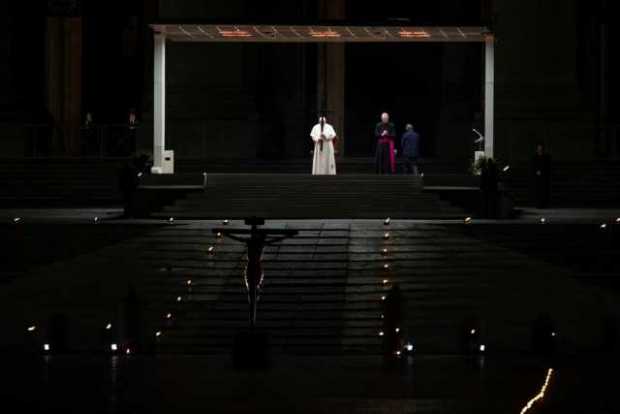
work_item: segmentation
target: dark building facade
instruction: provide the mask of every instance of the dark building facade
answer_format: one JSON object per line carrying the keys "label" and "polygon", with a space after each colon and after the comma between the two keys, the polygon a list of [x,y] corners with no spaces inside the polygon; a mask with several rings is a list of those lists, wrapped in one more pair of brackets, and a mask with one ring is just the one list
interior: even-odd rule
{"label": "dark building facade", "polygon": [[[5,5],[0,46],[0,80],[3,91],[0,106],[5,152],[12,156],[26,155],[24,125],[43,124],[53,119],[62,135],[54,155],[79,154],[79,126],[89,112],[97,123],[109,125],[125,123],[128,111],[134,108],[142,124],[138,148],[145,153],[151,151],[153,91],[152,34],[147,23],[160,20],[206,20],[270,22],[336,20],[355,22],[383,22],[399,18],[413,25],[487,25],[496,33],[496,157],[509,162],[528,159],[537,142],[544,142],[556,158],[570,161],[619,157],[618,128],[620,113],[618,102],[617,60],[611,52],[618,43],[616,30],[607,23],[614,7],[607,2],[566,1],[560,6],[535,0],[515,3],[507,0],[412,2],[386,0],[380,5],[351,1],[304,0],[299,2],[230,0],[226,2],[189,0],[151,2],[134,0],[127,2],[104,2],[50,1],[35,14],[14,5]],[[310,147],[308,132],[319,112],[326,112],[342,137],[341,154],[353,157],[371,156],[373,149],[372,126],[382,111],[389,111],[402,131],[405,123],[414,123],[424,138],[422,148],[424,157],[457,162],[471,157],[473,136],[471,129],[482,124],[484,61],[482,46],[474,44],[362,44],[340,45],[292,44],[170,44],[168,50],[167,84],[168,144],[178,158],[295,159],[307,158]]]}

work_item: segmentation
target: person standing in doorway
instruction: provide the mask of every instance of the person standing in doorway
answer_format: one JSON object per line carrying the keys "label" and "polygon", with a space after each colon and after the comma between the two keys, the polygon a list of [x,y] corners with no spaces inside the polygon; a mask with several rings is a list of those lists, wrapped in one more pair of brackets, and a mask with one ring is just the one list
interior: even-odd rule
{"label": "person standing in doorway", "polygon": [[406,130],[401,139],[401,145],[404,162],[405,174],[411,174],[418,176],[419,171],[417,166],[419,155],[419,146],[420,136],[415,130],[412,124],[406,124]]}

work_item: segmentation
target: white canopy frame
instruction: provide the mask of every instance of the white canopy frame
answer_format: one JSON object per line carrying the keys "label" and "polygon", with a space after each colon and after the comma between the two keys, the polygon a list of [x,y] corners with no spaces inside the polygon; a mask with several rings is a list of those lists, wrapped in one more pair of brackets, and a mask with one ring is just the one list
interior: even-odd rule
{"label": "white canopy frame", "polygon": [[494,157],[494,101],[495,79],[495,37],[486,27],[430,27],[408,26],[310,25],[240,25],[198,24],[153,24],[154,38],[154,105],[153,174],[174,173],[171,169],[164,169],[164,155],[166,140],[166,45],[168,41],[177,42],[236,42],[271,43],[379,43],[445,42],[485,43],[484,114],[484,148],[486,157]]}

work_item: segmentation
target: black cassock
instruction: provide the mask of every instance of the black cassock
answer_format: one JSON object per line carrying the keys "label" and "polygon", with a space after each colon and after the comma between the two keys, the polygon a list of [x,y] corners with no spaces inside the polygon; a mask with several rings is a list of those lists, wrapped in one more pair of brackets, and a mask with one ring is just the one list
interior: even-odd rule
{"label": "black cassock", "polygon": [[[396,131],[393,123],[385,123],[381,122],[376,125],[375,132],[375,137],[377,141],[376,156],[376,174],[395,174],[396,170],[395,161],[395,156],[394,151],[395,147]],[[385,130],[387,134],[383,135]]]}

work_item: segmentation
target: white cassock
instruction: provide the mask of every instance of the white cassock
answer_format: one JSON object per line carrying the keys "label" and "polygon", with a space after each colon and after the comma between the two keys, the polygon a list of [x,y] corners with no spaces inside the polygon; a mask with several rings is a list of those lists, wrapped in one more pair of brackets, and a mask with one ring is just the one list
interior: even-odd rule
{"label": "white cassock", "polygon": [[[321,133],[321,124],[314,125],[310,135],[315,143],[312,173],[314,175],[336,175],[335,151],[333,142],[336,137],[336,133],[333,127],[329,124],[325,123],[323,126],[323,132]],[[325,137],[321,144],[321,135]]]}

